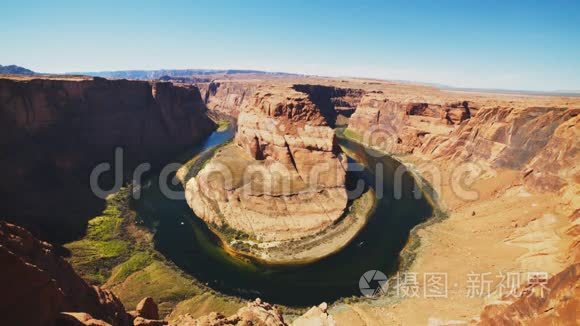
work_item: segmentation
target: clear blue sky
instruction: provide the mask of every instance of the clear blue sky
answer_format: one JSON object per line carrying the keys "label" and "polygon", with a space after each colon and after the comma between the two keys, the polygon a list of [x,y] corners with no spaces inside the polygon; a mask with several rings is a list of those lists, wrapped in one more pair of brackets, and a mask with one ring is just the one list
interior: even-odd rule
{"label": "clear blue sky", "polygon": [[16,64],[41,72],[55,72],[174,68],[244,68],[337,76],[357,76],[442,83],[457,86],[541,90],[580,90],[580,1],[377,1],[367,1],[360,5],[357,1],[145,1],[3,1],[0,5],[0,64]]}

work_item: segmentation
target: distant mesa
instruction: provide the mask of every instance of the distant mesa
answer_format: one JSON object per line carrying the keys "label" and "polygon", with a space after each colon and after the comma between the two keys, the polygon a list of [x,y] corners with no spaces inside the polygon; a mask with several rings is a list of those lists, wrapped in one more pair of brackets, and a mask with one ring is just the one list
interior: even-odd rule
{"label": "distant mesa", "polygon": [[0,65],[0,74],[7,74],[28,75],[32,75],[37,74],[33,71],[16,65],[10,65],[4,66]]}
{"label": "distant mesa", "polygon": [[251,74],[262,75],[285,76],[291,76],[295,74],[280,72],[270,72],[255,70],[225,69],[161,69],[159,70],[133,70],[111,71],[83,72],[71,72],[66,74],[77,75],[86,75],[96,77],[122,79],[120,78],[129,79],[156,80],[162,78],[170,78],[187,77],[205,75],[230,75]]}

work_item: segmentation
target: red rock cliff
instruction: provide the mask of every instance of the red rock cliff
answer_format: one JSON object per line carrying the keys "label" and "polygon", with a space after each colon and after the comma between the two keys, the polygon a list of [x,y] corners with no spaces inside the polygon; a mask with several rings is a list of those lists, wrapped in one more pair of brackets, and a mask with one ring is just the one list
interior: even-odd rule
{"label": "red rock cliff", "polygon": [[54,325],[61,312],[86,312],[96,318],[104,320],[113,325],[129,325],[129,318],[121,302],[110,291],[88,285],[82,278],[76,274],[70,264],[56,254],[54,249],[50,244],[39,241],[23,228],[0,221],[0,261],[3,267],[3,274],[1,282],[3,294],[0,300],[0,319],[3,325]]}
{"label": "red rock cliff", "polygon": [[212,82],[208,83],[202,83],[198,84],[202,94],[202,96],[208,108],[234,117],[238,117],[240,107],[247,104],[248,100],[258,87],[258,83],[246,82]]}
{"label": "red rock cliff", "polygon": [[3,199],[0,214],[29,227],[34,231],[44,230],[43,237],[53,234],[70,234],[83,229],[87,218],[99,211],[103,204],[89,189],[89,174],[95,165],[104,161],[112,161],[115,147],[124,148],[124,169],[130,173],[137,163],[149,162],[156,166],[169,160],[188,145],[196,144],[211,132],[215,125],[205,114],[206,108],[197,88],[180,88],[168,83],[152,83],[138,81],[95,79],[0,79],[0,176],[3,181],[0,186],[0,195]]}
{"label": "red rock cliff", "polygon": [[495,167],[522,170],[526,185],[538,191],[557,191],[567,184],[578,182],[580,175],[576,162],[580,151],[578,137],[580,132],[578,116],[580,109],[574,108],[542,107],[513,108],[505,107],[489,107],[478,109],[473,108],[473,104],[465,101],[442,105],[422,103],[407,103],[389,100],[388,96],[380,92],[372,92],[364,96],[350,120],[348,130],[354,133],[363,142],[390,153],[399,154],[408,154],[412,153],[440,160],[475,160],[485,162]]}

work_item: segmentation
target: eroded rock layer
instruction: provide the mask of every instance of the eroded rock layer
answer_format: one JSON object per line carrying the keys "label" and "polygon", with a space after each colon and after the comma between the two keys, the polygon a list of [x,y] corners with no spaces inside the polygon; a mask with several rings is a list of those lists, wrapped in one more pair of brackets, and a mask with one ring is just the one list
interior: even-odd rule
{"label": "eroded rock layer", "polygon": [[480,161],[495,167],[522,170],[527,184],[538,190],[557,191],[567,183],[578,182],[579,174],[576,162],[578,158],[579,148],[577,137],[580,132],[578,116],[580,109],[551,107],[532,107],[524,108],[490,107],[474,109],[466,101],[442,105],[433,105],[425,103],[407,103],[389,100],[387,95],[381,92],[369,92],[361,101],[356,111],[350,119],[348,131],[352,132],[362,142],[384,151],[395,154],[415,154],[441,160]]}
{"label": "eroded rock layer", "polygon": [[346,206],[345,173],[346,159],[336,144],[334,132],[328,125],[328,118],[323,110],[311,99],[311,95],[288,87],[273,87],[262,89],[255,93],[239,115],[235,143],[220,150],[201,172],[187,183],[187,201],[200,218],[219,227],[227,226],[266,241],[296,239],[320,232],[340,218]]}
{"label": "eroded rock layer", "polygon": [[490,326],[505,325],[578,325],[580,318],[578,311],[580,304],[580,262],[549,278],[541,287],[525,284],[522,289],[523,295],[517,298],[507,295],[503,297],[500,303],[486,306],[481,315],[480,325]]}
{"label": "eroded rock layer", "polygon": [[387,152],[395,154],[410,154],[421,148],[424,142],[432,136],[441,135],[447,135],[458,125],[467,120],[478,110],[469,101],[461,101],[442,104],[436,104],[421,102],[404,102],[390,99],[383,91],[372,91],[363,96],[355,112],[349,120],[349,130],[358,135],[360,141]]}
{"label": "eroded rock layer", "polygon": [[240,82],[214,81],[216,82],[202,83],[198,84],[203,98],[208,108],[230,116],[236,117],[239,115],[241,107],[245,106],[252,95],[258,87],[257,82]]}

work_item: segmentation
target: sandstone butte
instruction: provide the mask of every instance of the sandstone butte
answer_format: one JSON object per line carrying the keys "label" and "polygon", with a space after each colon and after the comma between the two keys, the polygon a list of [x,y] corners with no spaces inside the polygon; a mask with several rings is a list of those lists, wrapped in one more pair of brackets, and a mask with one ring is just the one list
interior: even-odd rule
{"label": "sandstone butte", "polygon": [[[224,230],[235,230],[248,236],[251,250],[245,253],[269,263],[295,263],[315,260],[332,253],[347,244],[364,225],[364,215],[361,219],[346,218],[337,226],[339,220],[344,214],[348,199],[345,187],[346,157],[338,147],[334,131],[331,127],[337,118],[330,98],[335,92],[334,88],[300,85],[281,87],[262,87],[251,96],[240,110],[237,123],[238,129],[233,143],[219,150],[198,174],[186,183],[186,199],[194,212],[220,234],[225,234]],[[333,243],[300,250],[300,239],[308,238],[308,243],[320,242],[321,237]],[[286,247],[290,241],[292,245],[290,252],[276,249]],[[333,225],[333,235],[324,232]]]}
{"label": "sandstone butte", "polygon": [[[397,324],[438,325],[461,324],[501,325],[575,325],[579,324],[580,208],[580,178],[578,169],[580,125],[578,114],[579,100],[575,98],[451,92],[428,87],[367,80],[336,80],[320,78],[289,78],[284,80],[214,81],[214,90],[201,101],[226,113],[231,109],[242,113],[244,105],[255,102],[254,97],[244,95],[238,100],[227,99],[232,94],[254,94],[258,86],[270,85],[275,88],[296,84],[314,84],[345,94],[331,97],[332,103],[343,103],[344,111],[335,110],[337,121],[343,118],[350,120],[346,134],[368,145],[392,154],[433,185],[449,217],[416,232],[421,244],[409,271],[417,273],[446,271],[451,286],[448,296],[437,300],[419,297],[404,298],[395,303],[383,297],[370,304],[362,302],[315,307],[293,322],[297,325],[380,325]],[[117,138],[102,132],[97,123],[89,134],[107,139],[137,139],[136,144],[148,144],[147,123],[152,123],[153,136],[172,137],[154,118],[163,106],[148,83],[140,82],[50,78],[35,79],[10,77],[0,80],[2,151],[21,148],[16,157],[2,157],[4,186],[18,186],[16,176],[33,169],[27,162],[41,162],[58,172],[65,167],[85,166],[70,158],[76,146],[88,146],[81,141],[56,150],[36,153],[43,146],[27,147],[44,138],[59,139],[60,135],[80,135],[72,122],[88,124],[97,117],[121,124],[111,129],[120,132]],[[1,317],[10,324],[54,324],[56,319],[88,325],[154,325],[167,322],[148,319],[154,311],[149,300],[144,300],[135,311],[127,312],[114,294],[108,290],[89,286],[49,244],[36,240],[26,229],[0,222],[0,258],[8,276],[2,278],[3,297]],[[548,273],[546,288],[549,294],[540,296],[524,282],[521,289],[531,295],[519,297],[501,295],[497,278],[491,283],[491,296],[470,298],[465,295],[466,275],[470,273],[489,273],[493,275],[506,271],[543,271]],[[169,320],[174,325],[232,325],[250,321],[256,324],[287,325],[277,308],[257,300],[228,317],[218,313],[197,317],[182,315]],[[454,171],[466,163],[475,163],[482,175],[471,180],[469,189],[477,191],[474,199],[453,189]],[[246,146],[241,152],[254,161],[254,155],[272,155],[285,153],[259,137],[257,143],[236,137],[236,143]],[[205,119],[205,105],[198,105],[200,113],[185,113],[186,102],[175,101],[186,92],[174,88],[167,97],[175,110],[168,117],[196,114],[190,125],[202,130],[196,119]],[[126,111],[104,110],[97,103],[111,100],[115,103],[135,103],[141,97],[148,99]],[[177,124],[175,132],[183,132],[196,143],[205,134]],[[46,181],[30,177],[25,180],[32,189]],[[90,113],[71,119],[75,106]],[[93,161],[101,159],[95,151],[81,151]],[[141,124],[134,122],[136,111],[146,115]],[[51,193],[40,188],[35,199]],[[23,205],[29,210],[45,206]],[[129,126],[130,133],[124,133],[122,126]],[[52,188],[55,197],[63,193]],[[202,96],[192,97],[198,104]]]}

